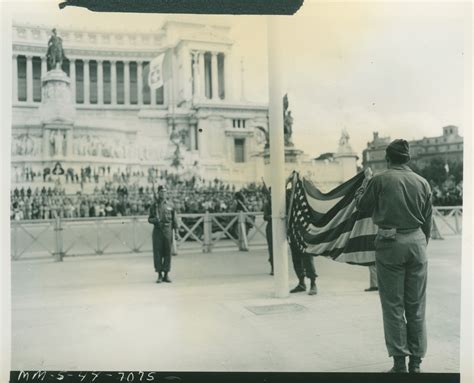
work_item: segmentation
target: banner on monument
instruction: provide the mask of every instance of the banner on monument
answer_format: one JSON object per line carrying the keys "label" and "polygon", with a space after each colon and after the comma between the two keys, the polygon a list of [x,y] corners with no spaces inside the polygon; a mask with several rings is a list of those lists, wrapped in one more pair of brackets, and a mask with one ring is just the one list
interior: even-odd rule
{"label": "banner on monument", "polygon": [[155,58],[149,63],[148,82],[149,86],[151,90],[155,90],[163,86],[165,81],[167,81],[171,76],[172,69],[171,66],[171,50],[169,49],[163,53],[162,53]]}

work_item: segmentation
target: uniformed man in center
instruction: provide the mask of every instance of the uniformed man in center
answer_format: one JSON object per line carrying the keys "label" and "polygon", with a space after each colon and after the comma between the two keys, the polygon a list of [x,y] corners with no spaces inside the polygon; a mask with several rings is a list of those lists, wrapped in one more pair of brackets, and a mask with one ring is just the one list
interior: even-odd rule
{"label": "uniformed man in center", "polygon": [[176,213],[173,206],[167,199],[167,189],[163,186],[158,186],[158,195],[155,195],[155,200],[150,209],[148,222],[154,225],[152,236],[153,254],[155,271],[159,274],[156,283],[166,282],[170,283],[169,273],[171,268],[171,258],[173,234],[173,230],[178,230],[178,223]]}

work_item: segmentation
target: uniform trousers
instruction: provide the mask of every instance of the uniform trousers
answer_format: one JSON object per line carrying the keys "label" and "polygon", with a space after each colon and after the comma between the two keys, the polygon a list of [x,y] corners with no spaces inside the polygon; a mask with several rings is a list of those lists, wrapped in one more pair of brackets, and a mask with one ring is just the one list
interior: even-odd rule
{"label": "uniform trousers", "polygon": [[166,273],[170,271],[171,263],[172,236],[172,229],[156,227],[153,228],[152,236],[153,254],[155,271],[159,273],[164,272]]}
{"label": "uniform trousers", "polygon": [[293,266],[296,274],[299,280],[303,280],[305,276],[310,279],[315,279],[317,276],[313,258],[313,256],[308,254],[302,253],[296,248],[290,244],[290,246],[292,257]]}
{"label": "uniform trousers", "polygon": [[269,261],[271,265],[272,269],[273,267],[273,255],[272,228],[272,223],[270,222],[268,222],[266,226],[266,238],[268,247],[269,257]]}
{"label": "uniform trousers", "polygon": [[421,358],[425,356],[427,347],[427,338],[425,316],[427,275],[426,238],[421,229],[405,233],[397,232],[395,239],[385,239],[378,235],[375,240],[377,277],[383,317],[385,340],[389,356],[405,356],[409,355]]}
{"label": "uniform trousers", "polygon": [[377,270],[375,265],[371,265],[370,267],[369,265],[369,287],[372,288],[376,288],[378,287],[377,280]]}

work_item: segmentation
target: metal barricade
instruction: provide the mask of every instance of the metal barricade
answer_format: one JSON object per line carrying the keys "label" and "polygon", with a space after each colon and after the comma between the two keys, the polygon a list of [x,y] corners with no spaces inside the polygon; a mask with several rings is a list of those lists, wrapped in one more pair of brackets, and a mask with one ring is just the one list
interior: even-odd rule
{"label": "metal barricade", "polygon": [[54,220],[43,220],[39,221],[35,220],[27,220],[17,221],[11,221],[11,256],[12,260],[16,260],[30,258],[48,258],[55,255],[57,246],[55,235],[55,228],[57,224]]}
{"label": "metal barricade", "polygon": [[462,216],[463,210],[462,206],[437,206],[433,208],[433,228],[437,234],[434,238],[442,239],[443,235],[457,235],[462,234]]}
{"label": "metal barricade", "polygon": [[[146,216],[134,216],[130,217],[58,218],[51,220],[11,221],[11,254],[13,260],[21,259],[44,258],[53,256],[55,261],[60,261],[65,257],[88,255],[94,255],[147,252],[152,252],[152,243],[151,236],[153,225],[149,224]],[[203,252],[210,252],[218,245],[219,249],[237,247],[243,251],[248,251],[249,245],[249,239],[255,238],[254,227],[256,218],[262,213],[252,213],[253,220],[248,218],[248,213],[211,213],[207,212],[203,214],[178,214],[179,229],[176,233],[176,240],[174,244],[178,250],[184,249],[192,251],[199,247]],[[255,247],[264,243],[257,240],[250,244]],[[251,236],[246,236],[249,231]]]}
{"label": "metal barricade", "polygon": [[[146,216],[133,216],[131,217],[67,218],[58,218],[50,220],[33,220],[11,221],[11,260],[54,257],[57,262],[68,256],[152,252],[151,234],[153,226],[149,224]],[[241,251],[247,251],[251,248],[266,246],[265,223],[262,212],[216,213],[207,212],[203,214],[178,214],[179,229],[176,234],[176,246],[178,250],[186,249],[192,251],[199,247],[203,252],[210,252],[216,249],[237,248]],[[449,207],[433,207],[433,214],[435,238],[443,238],[443,235],[458,235],[462,233],[462,206],[451,206]]]}

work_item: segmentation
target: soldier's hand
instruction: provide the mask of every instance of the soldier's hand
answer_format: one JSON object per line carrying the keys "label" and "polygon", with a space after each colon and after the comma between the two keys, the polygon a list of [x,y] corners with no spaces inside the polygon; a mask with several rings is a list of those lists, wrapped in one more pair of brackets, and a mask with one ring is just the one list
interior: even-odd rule
{"label": "soldier's hand", "polygon": [[373,172],[372,172],[371,168],[368,168],[364,170],[365,177],[362,183],[361,187],[364,189],[366,188],[369,181],[373,176]]}
{"label": "soldier's hand", "polygon": [[365,168],[364,175],[365,173],[365,178],[369,180],[373,177],[373,173],[370,167],[369,166],[366,170]]}

